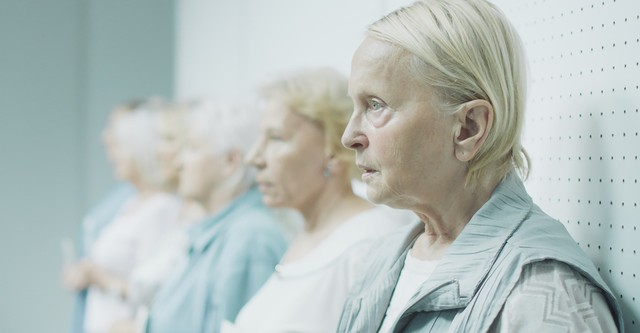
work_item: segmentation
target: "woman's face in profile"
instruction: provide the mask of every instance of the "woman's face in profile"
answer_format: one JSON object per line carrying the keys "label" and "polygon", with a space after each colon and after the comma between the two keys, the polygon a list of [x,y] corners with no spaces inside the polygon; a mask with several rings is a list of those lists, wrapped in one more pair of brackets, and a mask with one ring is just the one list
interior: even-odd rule
{"label": "woman's face in profile", "polygon": [[313,203],[315,196],[322,188],[325,182],[323,172],[325,160],[324,143],[324,132],[320,126],[307,118],[291,110],[281,103],[272,101],[266,104],[265,111],[261,124],[260,135],[247,157],[248,161],[258,168],[258,173],[256,178],[265,203],[272,207],[286,207],[300,210]]}
{"label": "woman's face in profile", "polygon": [[201,130],[192,128],[189,133],[186,144],[178,159],[179,171],[179,194],[189,200],[192,200],[206,205],[210,194],[213,188],[219,185],[223,180],[222,170],[223,164],[223,154],[215,154],[212,145],[207,139],[206,135]]}
{"label": "woman's face in profile", "polygon": [[415,80],[409,71],[406,62],[411,56],[392,45],[372,38],[367,38],[361,45],[353,57],[351,75],[349,85],[349,92],[354,102],[354,111],[342,139],[344,145],[355,150],[357,165],[363,170],[362,179],[367,185],[367,195],[374,203],[383,203],[393,207],[410,209],[419,204],[429,203],[433,197],[446,195],[447,191],[446,179],[459,168],[453,167],[453,116],[445,116],[433,107],[432,95],[429,88]]}
{"label": "woman's face in profile", "polygon": [[159,121],[157,129],[158,131],[158,139],[157,152],[160,170],[160,178],[163,183],[168,183],[172,184],[178,182],[178,167],[179,163],[178,158],[183,147],[184,143],[180,138],[180,134],[178,129],[173,127],[165,121]]}
{"label": "woman's face in profile", "polygon": [[133,153],[126,149],[125,145],[118,143],[114,143],[111,149],[112,159],[113,159],[112,163],[114,167],[116,177],[121,180],[126,181],[133,181],[138,180],[139,176],[139,171],[134,158]]}

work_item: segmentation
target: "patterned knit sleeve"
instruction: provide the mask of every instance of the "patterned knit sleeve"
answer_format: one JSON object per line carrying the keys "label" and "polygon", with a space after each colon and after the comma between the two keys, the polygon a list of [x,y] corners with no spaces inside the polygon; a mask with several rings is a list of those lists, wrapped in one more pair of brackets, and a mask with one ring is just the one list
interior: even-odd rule
{"label": "patterned knit sleeve", "polygon": [[567,265],[557,261],[548,260],[527,265],[524,270],[521,277],[509,296],[490,331],[495,333],[518,332],[526,333],[595,332],[618,332],[614,319],[603,291]]}

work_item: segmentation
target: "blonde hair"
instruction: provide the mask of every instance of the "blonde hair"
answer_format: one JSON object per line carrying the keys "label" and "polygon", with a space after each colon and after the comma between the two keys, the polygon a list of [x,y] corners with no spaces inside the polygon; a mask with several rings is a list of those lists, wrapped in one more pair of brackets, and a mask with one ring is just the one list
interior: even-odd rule
{"label": "blonde hair", "polygon": [[262,86],[259,92],[264,99],[278,101],[285,106],[318,124],[323,130],[325,138],[325,147],[326,153],[341,162],[346,170],[349,179],[354,178],[358,173],[353,152],[342,145],[341,138],[350,118],[353,108],[352,100],[348,95],[348,79],[337,71],[329,68],[316,68],[295,72],[281,78],[269,84]]}
{"label": "blonde hair", "polygon": [[485,141],[468,165],[467,184],[473,186],[489,179],[504,178],[514,167],[523,178],[527,177],[530,167],[530,160],[520,141],[526,97],[526,66],[522,43],[515,29],[497,7],[484,0],[424,0],[407,7],[401,8],[372,24],[368,30],[369,36],[396,45],[414,55],[407,63],[410,71],[416,78],[434,90],[436,107],[446,113],[453,113],[464,103],[478,99],[486,100],[492,105],[494,112],[494,121]]}

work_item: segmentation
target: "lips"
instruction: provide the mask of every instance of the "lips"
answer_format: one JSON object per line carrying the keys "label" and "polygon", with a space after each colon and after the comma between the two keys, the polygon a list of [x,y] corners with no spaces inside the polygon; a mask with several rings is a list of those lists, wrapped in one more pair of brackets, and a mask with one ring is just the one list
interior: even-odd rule
{"label": "lips", "polygon": [[361,163],[357,163],[358,168],[359,168],[364,171],[363,172],[362,177],[361,175],[363,181],[366,182],[377,173],[379,172],[379,171],[370,167],[366,165]]}
{"label": "lips", "polygon": [[379,171],[377,170],[372,168],[367,166],[367,165],[359,163],[357,163],[358,168],[362,169],[365,173],[371,173]]}

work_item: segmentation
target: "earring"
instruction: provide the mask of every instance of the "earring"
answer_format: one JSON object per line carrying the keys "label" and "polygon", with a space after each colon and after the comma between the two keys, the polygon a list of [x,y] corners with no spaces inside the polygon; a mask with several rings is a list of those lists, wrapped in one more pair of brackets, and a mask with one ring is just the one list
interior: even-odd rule
{"label": "earring", "polygon": [[324,178],[329,178],[331,174],[329,168],[325,166],[323,170],[323,174]]}

